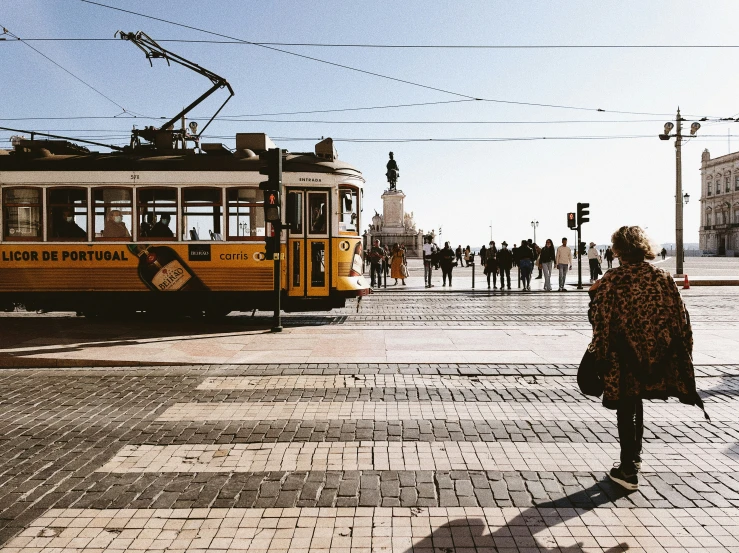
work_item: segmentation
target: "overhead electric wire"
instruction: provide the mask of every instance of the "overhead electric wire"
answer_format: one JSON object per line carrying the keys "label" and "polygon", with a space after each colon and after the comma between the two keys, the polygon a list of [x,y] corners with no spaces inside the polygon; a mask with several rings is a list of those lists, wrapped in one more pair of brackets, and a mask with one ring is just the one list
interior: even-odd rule
{"label": "overhead electric wire", "polygon": [[101,3],[93,0],[79,0],[85,3],[153,20],[223,38],[267,49],[289,55],[332,66],[388,80],[473,100],[486,102],[534,107],[542,107],[556,109],[567,109],[585,111],[605,112],[622,114],[639,115],[664,116],[665,114],[657,113],[637,112],[610,110],[599,108],[542,103],[492,99],[488,99],[418,83],[322,59],[298,53],[261,43],[241,39],[224,34],[158,17]]}
{"label": "overhead electric wire", "polygon": [[[306,47],[337,48],[403,49],[540,49],[737,49],[739,45],[731,44],[589,44],[424,44],[388,44],[287,42],[246,41],[237,39],[225,40],[183,39],[157,39],[157,42],[209,44],[225,44],[271,46]],[[24,39],[25,41],[64,42],[111,42],[119,40],[114,38],[84,38],[38,37]]]}
{"label": "overhead electric wire", "polygon": [[4,34],[6,34],[19,41],[71,76],[78,81],[121,109],[123,113],[129,113],[127,109],[117,102],[87,82],[73,73],[57,62],[16,35],[11,32],[4,26],[0,25]]}

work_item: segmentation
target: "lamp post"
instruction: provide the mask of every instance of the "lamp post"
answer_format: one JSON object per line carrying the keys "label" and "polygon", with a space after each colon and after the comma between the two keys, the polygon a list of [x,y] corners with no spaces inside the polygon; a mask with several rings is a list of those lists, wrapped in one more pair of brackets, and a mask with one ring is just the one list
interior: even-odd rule
{"label": "lamp post", "polygon": [[492,221],[491,221],[489,226],[490,232],[490,240],[492,243]]}
{"label": "lamp post", "polygon": [[[683,204],[681,154],[682,136],[682,118],[678,107],[676,118],[676,134],[669,134],[675,126],[671,121],[664,124],[664,133],[659,135],[660,140],[668,140],[675,137],[676,161],[676,192],[675,197],[676,219],[676,272],[675,277],[683,277],[684,254],[683,243]],[[701,126],[698,122],[692,122],[690,129],[690,133],[693,137]]]}
{"label": "lamp post", "polygon": [[531,221],[531,225],[533,228],[534,237],[533,239],[533,243],[536,244],[536,228],[538,227],[539,223],[537,220],[533,220]]}

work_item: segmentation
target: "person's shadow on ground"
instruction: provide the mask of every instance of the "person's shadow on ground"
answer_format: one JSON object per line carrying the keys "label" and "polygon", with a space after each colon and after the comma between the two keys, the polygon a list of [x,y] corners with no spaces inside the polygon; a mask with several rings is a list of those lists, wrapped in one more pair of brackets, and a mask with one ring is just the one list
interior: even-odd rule
{"label": "person's shadow on ground", "polygon": [[[431,534],[409,548],[405,553],[474,553],[522,550],[530,549],[537,551],[551,550],[566,553],[579,553],[599,546],[592,542],[593,537],[562,536],[560,546],[551,534],[535,536],[545,530],[559,525],[601,505],[611,502],[630,493],[620,488],[605,495],[602,485],[605,483],[599,482],[592,486],[556,501],[547,501],[525,510],[503,525],[496,528],[481,518],[456,518],[437,528]],[[608,553],[620,553],[628,550],[629,546],[624,542],[604,550]],[[570,504],[578,504],[576,508],[562,508],[562,502],[567,503],[572,500]],[[587,496],[591,501],[583,502],[583,496]]]}

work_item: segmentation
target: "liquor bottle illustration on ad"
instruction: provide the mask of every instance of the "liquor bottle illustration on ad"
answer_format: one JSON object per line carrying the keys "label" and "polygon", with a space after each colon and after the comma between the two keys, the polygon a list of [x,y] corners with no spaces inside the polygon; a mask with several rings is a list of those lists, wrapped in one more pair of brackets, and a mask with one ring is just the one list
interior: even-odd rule
{"label": "liquor bottle illustration on ad", "polygon": [[151,290],[161,292],[184,291],[205,291],[210,290],[195,274],[174,249],[167,246],[156,246],[140,244],[132,244],[127,247],[131,252],[139,257],[138,274],[143,283]]}

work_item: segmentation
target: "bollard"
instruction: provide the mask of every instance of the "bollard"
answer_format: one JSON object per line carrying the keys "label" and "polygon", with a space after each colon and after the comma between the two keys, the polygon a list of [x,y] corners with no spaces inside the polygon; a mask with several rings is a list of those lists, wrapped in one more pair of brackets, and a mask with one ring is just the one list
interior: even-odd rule
{"label": "bollard", "polygon": [[689,275],[685,274],[683,288],[683,290],[690,289],[690,286],[688,276]]}
{"label": "bollard", "polygon": [[472,289],[476,288],[475,287],[475,265],[473,262],[472,269]]}

